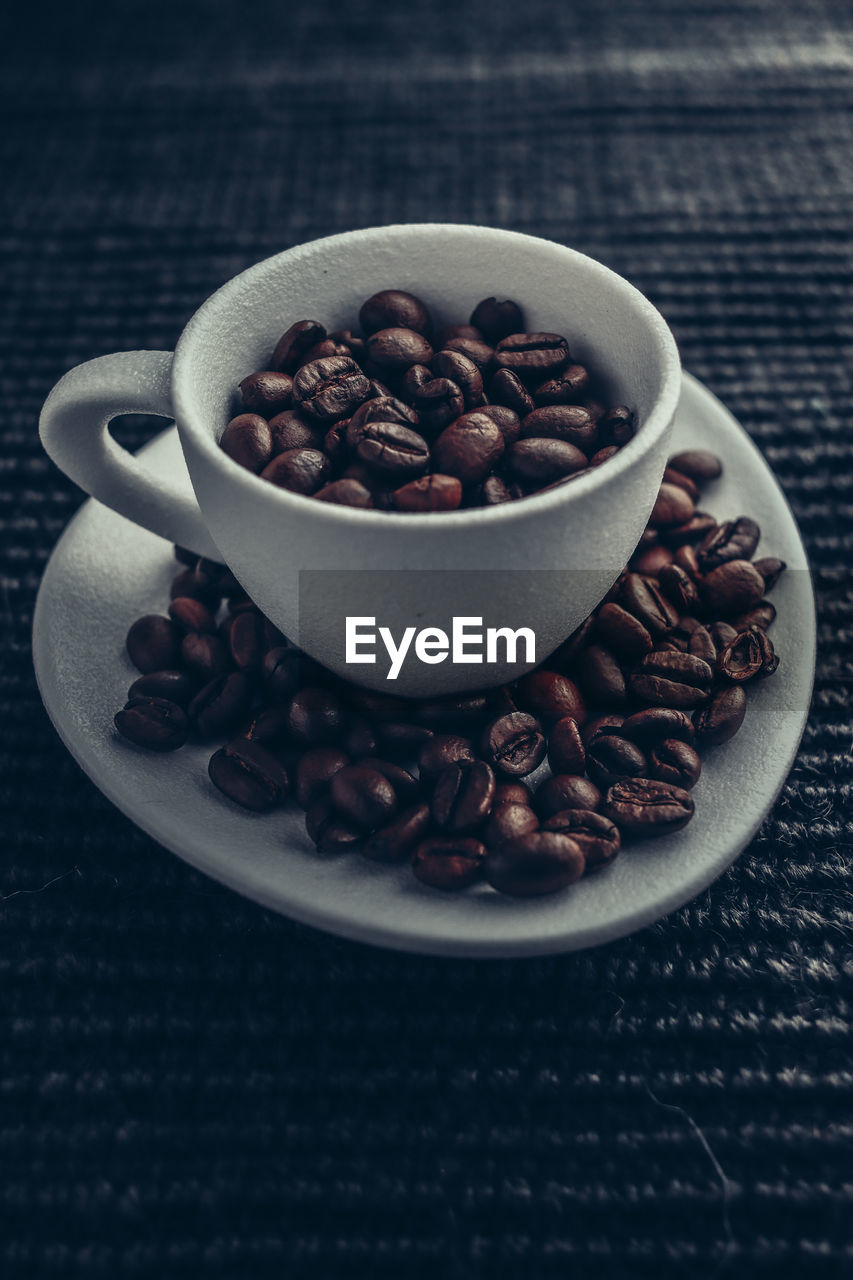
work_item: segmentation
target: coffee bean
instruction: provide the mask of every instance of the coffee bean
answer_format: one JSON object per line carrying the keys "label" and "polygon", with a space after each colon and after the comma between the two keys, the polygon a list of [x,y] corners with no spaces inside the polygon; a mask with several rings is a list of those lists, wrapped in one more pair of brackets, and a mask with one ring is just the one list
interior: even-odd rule
{"label": "coffee bean", "polygon": [[436,350],[442,350],[446,348],[446,343],[456,338],[464,338],[473,339],[479,342],[484,342],[484,336],[481,330],[475,326],[468,324],[450,324],[442,327],[436,334],[434,345]]}
{"label": "coffee bean", "polygon": [[413,775],[398,763],[375,757],[362,757],[358,763],[382,774],[391,785],[399,802],[403,804],[410,805],[421,798],[421,784]]}
{"label": "coffee bean", "polygon": [[593,454],[597,447],[597,426],[583,406],[554,404],[538,408],[524,417],[521,422],[521,436],[526,439],[537,438],[547,438],[565,441],[573,445],[585,455],[584,466],[587,457]]}
{"label": "coffee bean", "polygon": [[530,672],[519,681],[517,688],[519,703],[534,715],[550,723],[569,715],[581,722],[585,716],[584,700],[576,684],[568,677],[557,672],[540,669]]}
{"label": "coffee bean", "polygon": [[349,764],[350,760],[347,754],[335,747],[319,747],[308,750],[300,759],[296,770],[295,794],[298,803],[305,809],[317,800],[327,797],[330,792],[330,783],[335,773]]}
{"label": "coffee bean", "polygon": [[273,417],[269,423],[272,440],[272,451],[275,456],[292,449],[303,448],[324,449],[327,437],[318,423],[310,423],[299,413],[293,410],[286,410]]}
{"label": "coffee bean", "polygon": [[580,846],[570,837],[553,831],[531,831],[489,851],[483,864],[483,872],[486,879],[499,892],[514,896],[537,896],[552,893],[571,885],[583,875],[585,860]]}
{"label": "coffee bean", "polygon": [[683,524],[666,527],[662,527],[659,531],[660,536],[666,545],[674,548],[697,543],[715,532],[717,528],[717,523],[714,518],[707,513],[696,511],[692,517]]}
{"label": "coffee bean", "polygon": [[617,734],[599,734],[590,745],[587,755],[587,771],[590,777],[600,788],[605,789],[622,778],[647,776],[648,762],[643,752],[633,743]]}
{"label": "coffee bean", "polygon": [[378,748],[375,731],[367,719],[356,715],[347,715],[341,732],[340,743],[341,749],[353,758],[357,759],[361,757],[374,756]]}
{"label": "coffee bean", "polygon": [[362,848],[362,853],[372,860],[388,863],[398,862],[420,842],[424,840],[430,827],[430,812],[428,804],[420,803],[411,806],[403,811],[400,815],[368,837]]}
{"label": "coffee bean", "polygon": [[462,391],[456,383],[445,377],[436,377],[419,388],[412,400],[418,416],[422,430],[431,436],[436,435],[462,415],[465,410],[465,399]]}
{"label": "coffee bean", "polygon": [[460,890],[469,886],[477,879],[486,855],[486,847],[476,839],[457,837],[451,838],[435,837],[424,841],[417,846],[412,858],[412,870],[417,880],[430,887],[445,890]]}
{"label": "coffee bean", "polygon": [[663,707],[653,707],[633,714],[624,720],[618,730],[622,735],[645,749],[653,748],[665,740],[677,739],[692,745],[694,738],[694,728],[689,716],[682,711],[676,709]]}
{"label": "coffee bean", "polygon": [[718,689],[713,695],[709,703],[694,714],[694,726],[697,740],[704,746],[719,745],[731,739],[741,727],[745,716],[747,701],[744,689],[739,684]]}
{"label": "coffee bean", "polygon": [[573,715],[567,715],[558,720],[551,728],[548,744],[548,762],[553,774],[583,774],[586,764],[586,754],[578,721]]}
{"label": "coffee bean", "polygon": [[431,368],[425,365],[416,364],[407,369],[402,381],[401,388],[403,396],[414,402],[419,390],[428,383],[434,380],[434,375]]}
{"label": "coffee bean", "polygon": [[701,583],[701,595],[706,608],[713,618],[723,618],[738,614],[757,605],[764,594],[764,581],[761,575],[748,560],[728,560],[706,574]]}
{"label": "coffee bean", "polygon": [[507,841],[526,834],[539,828],[539,819],[528,805],[509,803],[493,809],[483,830],[483,841],[488,848],[492,848]]}
{"label": "coffee bean", "polygon": [[756,627],[765,632],[776,618],[776,608],[769,600],[762,600],[755,607],[732,619],[732,625],[737,633]]}
{"label": "coffee bean", "polygon": [[325,338],[326,330],[318,321],[302,320],[290,326],[279,340],[271,360],[271,365],[275,370],[293,374],[301,364],[303,357],[315,344]]}
{"label": "coffee bean", "polygon": [[263,708],[242,727],[238,736],[250,741],[254,741],[275,751],[282,751],[290,746],[289,731],[285,712],[280,708]]}
{"label": "coffee bean", "polygon": [[622,726],[626,721],[624,716],[616,714],[600,714],[586,720],[581,730],[581,738],[586,750],[600,733],[621,732]]}
{"label": "coffee bean", "polygon": [[569,350],[565,337],[551,333],[519,333],[502,338],[496,345],[494,359],[497,367],[508,369],[517,374],[524,381],[531,380],[538,382],[555,375],[569,362]]}
{"label": "coffee bean", "polygon": [[516,711],[499,716],[488,724],[483,732],[481,748],[486,758],[499,775],[512,777],[524,776],[535,770],[544,758],[547,746],[540,722],[532,715]]}
{"label": "coffee bean", "polygon": [[362,427],[355,451],[357,458],[372,470],[391,481],[400,481],[418,475],[428,466],[430,457],[429,447],[425,439],[413,429],[394,422],[382,422],[376,421],[367,423]]}
{"label": "coffee bean", "polygon": [[292,399],[292,379],[287,373],[272,371],[259,371],[243,379],[239,385],[243,408],[246,413],[257,414],[268,420],[290,407]]}
{"label": "coffee bean", "polygon": [[489,395],[493,403],[510,408],[521,419],[535,409],[535,402],[517,374],[508,369],[499,369],[489,383]]}
{"label": "coffee bean", "polygon": [[758,544],[760,537],[760,528],[750,517],[740,517],[734,520],[726,522],[707,534],[697,548],[697,558],[704,574],[728,561],[742,561],[750,560]]}
{"label": "coffee bean", "polygon": [[673,552],[664,545],[656,543],[635,554],[630,561],[630,567],[632,571],[650,577],[657,577],[661,570],[673,562]]}
{"label": "coffee bean", "polygon": [[623,836],[636,837],[655,837],[681,830],[693,816],[695,806],[689,792],[673,784],[655,780],[634,778],[617,782],[607,792],[604,803],[604,814],[618,826]]}
{"label": "coffee bean", "polygon": [[533,808],[543,821],[554,814],[566,809],[598,810],[602,799],[601,793],[596,785],[586,777],[572,775],[556,774],[544,782],[537,790],[533,799]]}
{"label": "coffee bean", "polygon": [[295,375],[293,385],[293,397],[294,407],[308,418],[328,425],[337,420],[351,415],[367,398],[370,391],[368,379],[357,363],[348,356],[333,356],[315,360],[302,366]]}
{"label": "coffee bean", "polygon": [[594,615],[590,615],[580,625],[563,643],[555,652],[549,661],[552,665],[561,670],[565,670],[591,641],[596,625],[596,619]]}
{"label": "coffee bean", "polygon": [[266,641],[266,620],[260,612],[255,610],[245,610],[235,616],[228,629],[228,643],[231,656],[235,666],[241,670],[255,670],[260,668],[268,648]]}
{"label": "coffee bean", "polygon": [[266,419],[257,414],[244,413],[232,419],[227,425],[220,439],[220,446],[226,454],[243,467],[255,473],[260,473],[271,459],[273,445],[270,427]]}
{"label": "coffee bean", "polygon": [[471,765],[454,764],[443,769],[436,780],[431,805],[432,818],[438,828],[443,832],[455,835],[470,833],[480,827],[490,812],[495,788],[495,776],[489,765],[481,760]]}
{"label": "coffee bean", "polygon": [[[536,388],[534,398],[537,405],[565,405],[576,404],[590,387],[590,376],[588,370],[580,364],[572,364],[563,369],[557,377],[547,380]],[[588,411],[583,410],[589,416]]]}
{"label": "coffee bean", "polygon": [[284,765],[262,746],[250,741],[233,742],[217,751],[210,758],[208,772],[212,783],[227,797],[243,807],[258,812],[268,811],[282,802],[289,792],[289,778]]}
{"label": "coffee bean", "polygon": [[370,335],[380,330],[391,328],[402,328],[415,331],[421,334],[429,334],[432,326],[429,312],[424,302],[416,296],[404,291],[389,289],[374,294],[362,304],[359,313],[359,320],[362,328],[366,334]]}
{"label": "coffee bean", "polygon": [[618,603],[637,618],[655,639],[662,636],[678,623],[678,613],[662,594],[655,584],[634,573],[627,573],[618,588]]}
{"label": "coffee bean", "polygon": [[461,352],[452,349],[435,352],[432,362],[432,367],[438,379],[448,380],[459,389],[463,397],[465,411],[475,408],[483,402],[483,379],[479,368],[472,360]]}
{"label": "coffee bean", "polygon": [[339,815],[358,829],[371,830],[382,825],[392,816],[397,807],[397,799],[393,788],[383,774],[360,763],[347,765],[334,772],[331,778],[330,793],[333,806]]}
{"label": "coffee bean", "polygon": [[515,500],[516,496],[501,478],[495,474],[485,480],[479,490],[480,499],[483,505],[488,506],[499,505],[503,503]]}
{"label": "coffee bean", "polygon": [[211,611],[201,601],[187,597],[177,597],[170,602],[169,611],[171,617],[182,633],[216,633],[216,621]]}
{"label": "coffee bean", "polygon": [[443,350],[455,351],[465,356],[474,363],[482,375],[491,367],[494,354],[493,348],[485,341],[468,336],[457,336],[445,339],[443,346]]}
{"label": "coffee bean", "polygon": [[698,780],[701,772],[701,761],[696,751],[687,743],[678,739],[666,739],[651,749],[649,757],[649,778],[673,784],[687,790],[691,789]]}
{"label": "coffee bean", "polygon": [[771,590],[787,567],[784,561],[774,557],[764,557],[753,562],[753,567],[762,575],[765,591]]}
{"label": "coffee bean", "polygon": [[328,459],[324,453],[314,448],[296,448],[277,455],[262,472],[262,478],[277,486],[298,494],[311,495],[323,486],[330,473],[331,467]]}
{"label": "coffee bean", "polygon": [[504,451],[503,436],[497,424],[490,418],[477,410],[460,417],[443,431],[436,441],[433,450],[434,467],[438,472],[457,477],[465,486],[480,483],[500,459]]}
{"label": "coffee bean", "polygon": [[410,758],[416,756],[421,749],[433,736],[429,728],[410,720],[385,722],[378,725],[376,731],[380,746],[384,753],[396,757]]}
{"label": "coffee bean", "polygon": [[626,698],[626,682],[624,673],[616,658],[609,650],[598,644],[594,644],[587,647],[579,656],[576,664],[577,676],[586,697],[590,701],[604,707],[617,708],[623,706]]}
{"label": "coffee bean", "polygon": [[674,564],[663,565],[657,575],[662,592],[681,613],[689,612],[699,607],[699,592],[695,583],[688,573]]}
{"label": "coffee bean", "polygon": [[298,649],[280,646],[270,650],[265,654],[262,664],[262,675],[265,693],[275,702],[283,703],[291,697],[310,670],[308,662]]}
{"label": "coffee bean", "polygon": [[698,487],[689,476],[684,475],[671,466],[667,466],[664,472],[663,479],[663,483],[669,484],[684,490],[694,504],[699,500],[700,495]]}
{"label": "coffee bean", "polygon": [[687,652],[707,662],[714,668],[717,657],[717,652],[708,630],[702,626],[698,626],[690,635]]}
{"label": "coffee bean", "polygon": [[609,601],[599,609],[595,622],[595,628],[598,635],[611,652],[629,659],[639,659],[653,648],[652,637],[644,625],[630,613],[619,605]]}
{"label": "coffee bean", "polygon": [[594,411],[592,405],[587,400],[586,405],[587,410],[597,422],[600,443],[604,445],[614,445],[621,448],[633,438],[636,428],[636,420],[635,415],[627,406],[615,406],[598,415]]}
{"label": "coffee bean", "polygon": [[296,741],[310,746],[333,745],[343,723],[344,713],[342,703],[336,694],[327,689],[309,686],[301,689],[293,695],[288,705],[288,723],[290,731]]}
{"label": "coffee bean", "polygon": [[184,666],[197,676],[199,680],[209,681],[226,672],[230,665],[230,657],[222,641],[214,635],[189,633],[184,636],[181,646],[181,658]]}
{"label": "coffee bean", "polygon": [[597,467],[601,465],[619,452],[618,446],[610,445],[596,451],[590,459],[589,462],[590,467]]}
{"label": "coffee bean", "polygon": [[188,713],[191,724],[195,732],[204,737],[211,737],[230,732],[237,727],[247,714],[251,700],[251,687],[249,679],[244,672],[234,672],[213,679],[203,686],[189,704]]}
{"label": "coffee bean", "polygon": [[365,689],[355,686],[350,686],[345,690],[348,703],[360,714],[377,723],[404,719],[411,710],[411,704],[407,699],[388,694]]}
{"label": "coffee bean", "polygon": [[413,407],[396,397],[388,395],[367,400],[356,409],[349,420],[346,433],[346,441],[350,449],[355,449],[364,427],[373,422],[396,423],[405,427],[419,427],[419,416]]}
{"label": "coffee bean", "polygon": [[521,307],[511,299],[499,300],[493,296],[478,302],[470,317],[470,324],[479,329],[488,341],[495,343],[508,336],[522,331],[524,322]]}
{"label": "coffee bean", "polygon": [[587,461],[586,456],[574,445],[564,440],[545,438],[527,438],[518,441],[507,450],[507,465],[511,473],[526,485],[538,487],[552,483],[585,468]]}
{"label": "coffee bean", "polygon": [[371,334],[367,340],[368,355],[373,364],[385,373],[403,373],[413,365],[429,365],[433,355],[433,348],[425,336],[413,329],[395,326],[385,328]]}
{"label": "coffee bean", "polygon": [[694,548],[688,544],[683,544],[674,551],[673,563],[685,572],[695,581],[701,576],[701,571],[698,564],[698,559]]}
{"label": "coffee bean", "polygon": [[185,744],[188,734],[188,720],[185,710],[177,703],[161,697],[136,695],[130,697],[122,710],[115,715],[114,724],[120,735],[136,745],[153,751],[164,752],[176,750]]}
{"label": "coffee bean", "polygon": [[585,872],[594,871],[611,863],[620,852],[621,840],[618,828],[602,814],[590,810],[566,809],[548,818],[541,829],[567,836],[575,842],[584,854]]}
{"label": "coffee bean", "polygon": [[694,503],[685,490],[676,485],[666,483],[662,483],[648,522],[655,527],[664,526],[681,525],[691,519],[695,510]]}
{"label": "coffee bean", "polygon": [[410,482],[395,491],[392,495],[393,504],[398,511],[419,513],[423,512],[455,510],[460,506],[462,499],[462,484],[458,477],[433,473]]}
{"label": "coffee bean", "polygon": [[298,367],[302,367],[316,360],[336,356],[352,357],[351,349],[345,344],[335,341],[330,336],[312,346],[304,355]]}
{"label": "coffee bean", "polygon": [[138,697],[164,699],[186,709],[196,690],[197,684],[189,674],[180,670],[166,669],[140,676],[131,685],[128,691],[128,700]]}
{"label": "coffee bean", "polygon": [[497,781],[493,802],[493,811],[505,804],[520,804],[527,807],[531,807],[532,801],[532,795],[526,784],[520,781]]}
{"label": "coffee bean", "polygon": [[179,666],[181,649],[181,633],[171,619],[158,615],[144,615],[134,622],[127,633],[126,646],[130,659],[141,673],[146,674],[160,670],[173,668]]}
{"label": "coffee bean", "polygon": [[716,455],[706,450],[694,449],[680,452],[670,457],[668,465],[672,467],[700,484],[718,478],[722,473],[722,463]]}
{"label": "coffee bean", "polygon": [[709,628],[712,640],[718,653],[732,640],[735,638],[738,633],[736,629],[726,622],[719,621],[712,624]]}
{"label": "coffee bean", "polygon": [[336,505],[341,505],[364,509],[371,509],[374,505],[373,499],[367,487],[354,478],[342,478],[324,486],[313,495],[317,500],[326,502]]}
{"label": "coffee bean", "polygon": [[629,685],[631,693],[647,702],[655,705],[680,709],[690,709],[701,705],[707,700],[714,672],[708,663],[689,654],[677,652],[653,652],[645,657],[630,676]]}
{"label": "coffee bean", "polygon": [[774,673],[778,666],[779,659],[775,653],[772,643],[762,630],[755,628],[736,635],[720,652],[718,662],[718,671],[724,678],[733,682],[741,683],[756,677],[766,678]]}
{"label": "coffee bean", "polygon": [[364,837],[364,833],[352,824],[332,813],[320,826],[316,843],[317,851],[322,854],[336,855],[350,852],[359,847]]}
{"label": "coffee bean", "polygon": [[422,779],[436,779],[445,767],[455,764],[473,764],[475,760],[473,744],[468,738],[452,734],[435,734],[422,747],[418,756],[418,769]]}

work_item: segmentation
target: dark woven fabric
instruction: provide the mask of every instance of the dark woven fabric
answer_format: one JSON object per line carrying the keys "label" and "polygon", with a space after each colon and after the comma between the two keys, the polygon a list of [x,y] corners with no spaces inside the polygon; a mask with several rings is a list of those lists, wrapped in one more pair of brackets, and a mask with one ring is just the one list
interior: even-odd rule
{"label": "dark woven fabric", "polygon": [[[2,101],[3,410],[0,461],[0,808],[3,826],[0,1075],[0,1273],[5,1277],[629,1277],[846,1275],[851,1262],[850,892],[853,464],[850,312],[853,60],[848,6],[812,0],[589,0],[574,4],[414,1],[405,5],[90,3],[82,1],[4,18]],[[116,349],[169,347],[200,300],[235,271],[291,243],[356,226],[418,220],[478,221],[542,234],[586,250],[631,278],[673,324],[686,364],[732,407],[779,474],[808,542],[819,600],[821,648],[812,718],[785,793],[753,846],[709,892],[655,927],[593,953],[527,962],[467,963],[394,956],[319,935],[263,911],[197,875],[132,828],[79,772],[54,735],[37,697],[28,646],[32,603],[49,550],[82,497],[40,453],[36,414],[50,386],[72,363]]]}

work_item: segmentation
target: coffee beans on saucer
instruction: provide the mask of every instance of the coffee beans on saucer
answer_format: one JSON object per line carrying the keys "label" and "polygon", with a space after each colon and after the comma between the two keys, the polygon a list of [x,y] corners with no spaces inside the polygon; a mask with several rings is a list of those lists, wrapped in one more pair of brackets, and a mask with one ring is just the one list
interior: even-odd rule
{"label": "coffee beans on saucer", "polygon": [[[272,352],[268,368],[250,374],[239,384],[239,411],[228,423],[218,443],[234,462],[282,489],[330,503],[391,512],[434,513],[507,503],[565,482],[607,462],[635,433],[635,414],[626,406],[605,407],[593,370],[574,361],[566,338],[558,334],[526,331],[522,308],[513,300],[484,299],[474,307],[468,323],[448,325],[436,332],[425,302],[404,291],[385,288],[361,305],[357,328],[328,332],[318,320],[298,320],[287,329]],[[671,484],[658,501],[675,524],[688,519],[688,497]]]}
{"label": "coffee beans on saucer", "polygon": [[[703,752],[726,743],[743,725],[751,685],[774,674],[779,661],[768,633],[777,612],[766,596],[786,567],[775,557],[752,559],[761,537],[757,524],[746,516],[720,523],[694,506],[702,486],[722,472],[720,460],[705,451],[689,451],[672,458],[650,521],[630,562],[596,610],[542,666],[501,689],[415,702],[349,685],[292,646],[258,610],[226,568],[175,548],[182,567],[173,584],[168,614],[142,616],[128,631],[126,651],[140,673],[114,723],[126,742],[157,752],[176,750],[189,740],[211,744],[210,781],[230,803],[264,813],[292,800],[305,810],[307,835],[322,858],[360,852],[376,862],[408,863],[421,884],[449,893],[479,884],[516,897],[558,892],[653,837],[676,835],[694,816],[693,790],[701,774]],[[402,475],[419,449],[409,407],[401,403],[387,420],[373,419],[370,399],[351,430],[365,457],[382,454],[387,474]],[[428,314],[409,294],[378,295],[362,308],[363,325],[405,316],[413,337],[394,335],[380,349],[381,359],[392,363],[428,331]],[[486,340],[504,341],[501,330],[518,319],[514,305],[488,300],[476,307],[477,329],[449,335],[442,370],[481,352]],[[550,335],[510,335],[501,369],[505,381],[532,367],[549,372],[549,381],[584,381],[571,365],[554,374],[558,342]],[[280,377],[298,379],[302,356],[323,347],[322,360],[348,360],[308,322],[281,341]],[[283,382],[258,377],[250,384],[255,404],[282,395]],[[347,384],[333,394],[346,400],[360,375],[338,362]],[[478,386],[474,375],[457,383],[463,401]],[[551,773],[532,790],[529,781],[546,759]],[[304,381],[305,396],[327,395],[312,377]],[[424,486],[442,483],[434,474],[409,483]]]}

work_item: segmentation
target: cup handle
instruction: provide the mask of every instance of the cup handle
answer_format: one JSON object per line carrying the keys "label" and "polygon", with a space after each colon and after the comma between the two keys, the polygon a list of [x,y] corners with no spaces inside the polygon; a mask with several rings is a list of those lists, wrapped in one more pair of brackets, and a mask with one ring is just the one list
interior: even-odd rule
{"label": "cup handle", "polygon": [[132,351],[95,358],[68,371],[51,391],[43,407],[38,427],[45,451],[65,474],[94,498],[144,528],[201,555],[222,560],[195,499],[187,495],[173,476],[155,477],[139,459],[120,446],[107,430],[111,420],[120,414],[141,413],[173,418],[170,385],[173,352]]}

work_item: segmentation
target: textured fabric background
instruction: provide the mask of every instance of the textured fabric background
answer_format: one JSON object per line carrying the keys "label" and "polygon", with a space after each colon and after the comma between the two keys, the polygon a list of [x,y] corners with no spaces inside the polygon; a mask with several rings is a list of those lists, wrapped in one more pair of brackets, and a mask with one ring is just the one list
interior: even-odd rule
{"label": "textured fabric background", "polygon": [[[233,5],[85,1],[35,6],[2,20],[0,246],[4,273],[0,487],[0,807],[2,827],[0,982],[0,1275],[11,1277],[622,1277],[835,1276],[851,1272],[851,728],[850,724],[853,501],[851,255],[853,50],[849,7],[816,0],[588,0],[575,4],[469,2]],[[300,240],[367,224],[423,220],[479,221],[549,236],[597,255],[645,290],[673,325],[687,366],[725,400],[763,449],[790,497],[812,556],[820,613],[820,657],[812,718],[785,793],[753,846],[709,892],[652,929],[590,954],[516,963],[443,962],[381,953],[294,927],[201,878],[133,829],[80,773],[55,736],[38,701],[29,652],[30,613],[44,562],[82,496],[40,453],[36,416],[49,387],[72,364],[117,348],[168,347],[208,292],[246,265]]]}

